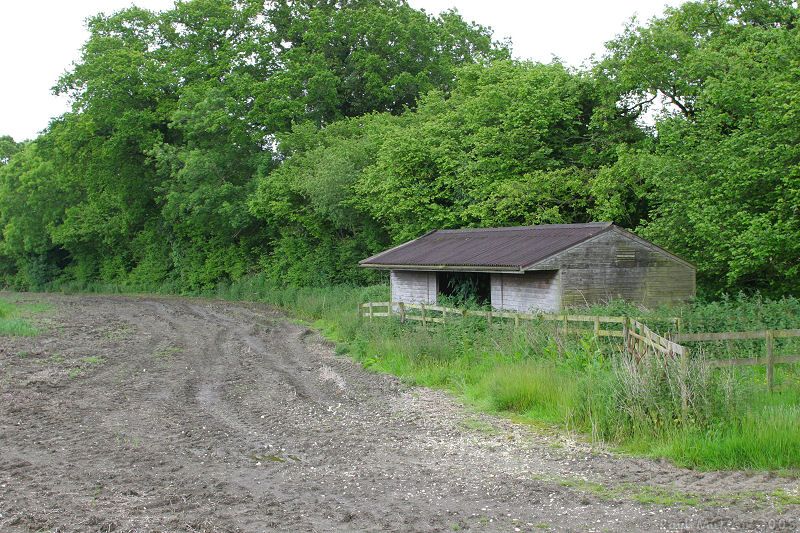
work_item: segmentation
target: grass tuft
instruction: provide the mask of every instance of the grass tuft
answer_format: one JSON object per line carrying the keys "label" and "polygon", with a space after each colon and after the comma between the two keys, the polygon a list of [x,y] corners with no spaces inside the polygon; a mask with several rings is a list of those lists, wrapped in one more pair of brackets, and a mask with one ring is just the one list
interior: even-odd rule
{"label": "grass tuft", "polygon": [[0,298],[0,336],[34,336],[38,334],[39,330],[31,324],[27,318],[28,315],[45,310],[47,306],[37,305],[29,305],[23,306]]}
{"label": "grass tuft", "polygon": [[574,409],[577,396],[575,380],[565,371],[557,369],[554,364],[547,362],[526,361],[522,363],[503,365],[489,372],[484,379],[486,389],[484,393],[489,399],[493,408],[498,411],[505,411],[525,415],[548,422],[555,423],[564,421]]}

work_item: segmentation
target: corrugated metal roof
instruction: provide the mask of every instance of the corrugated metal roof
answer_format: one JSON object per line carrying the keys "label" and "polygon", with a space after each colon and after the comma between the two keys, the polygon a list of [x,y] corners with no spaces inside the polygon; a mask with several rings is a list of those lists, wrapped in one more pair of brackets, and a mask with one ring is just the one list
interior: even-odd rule
{"label": "corrugated metal roof", "polygon": [[579,224],[561,224],[515,227],[448,230],[435,230],[413,240],[361,261],[360,265],[373,268],[404,267],[470,267],[519,270],[575,245],[612,227],[610,222]]}

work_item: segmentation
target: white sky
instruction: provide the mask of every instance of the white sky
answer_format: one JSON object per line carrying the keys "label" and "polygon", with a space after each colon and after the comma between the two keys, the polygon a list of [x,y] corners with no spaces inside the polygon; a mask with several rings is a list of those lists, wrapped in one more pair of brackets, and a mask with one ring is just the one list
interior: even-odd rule
{"label": "white sky", "polygon": [[[148,9],[161,10],[171,8],[173,0],[3,0],[0,16],[0,118],[0,135],[10,135],[17,140],[35,137],[38,132],[46,127],[50,119],[68,110],[67,100],[52,95],[51,89],[60,75],[79,57],[79,49],[88,36],[85,26],[86,18],[99,12],[110,13],[134,4]],[[681,0],[408,0],[411,5],[435,14],[451,7],[457,8],[464,18],[493,28],[496,39],[511,38],[515,57],[549,62],[555,55],[572,66],[578,66],[593,54],[602,54],[604,43],[620,31],[634,13],[643,21],[661,13],[666,5],[679,5]]]}

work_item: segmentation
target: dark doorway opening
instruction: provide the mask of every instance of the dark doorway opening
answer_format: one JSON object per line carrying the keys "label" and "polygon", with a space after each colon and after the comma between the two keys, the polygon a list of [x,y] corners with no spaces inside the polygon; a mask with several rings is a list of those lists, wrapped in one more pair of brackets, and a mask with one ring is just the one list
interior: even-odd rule
{"label": "dark doorway opening", "polygon": [[486,273],[462,272],[439,272],[437,275],[438,293],[455,304],[471,304],[484,305],[491,303],[491,293],[490,274]]}

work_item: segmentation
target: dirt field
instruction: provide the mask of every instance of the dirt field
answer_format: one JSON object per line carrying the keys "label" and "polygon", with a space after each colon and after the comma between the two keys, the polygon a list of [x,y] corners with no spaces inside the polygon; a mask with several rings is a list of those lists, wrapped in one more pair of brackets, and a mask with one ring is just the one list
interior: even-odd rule
{"label": "dirt field", "polygon": [[658,462],[614,456],[560,436],[543,434],[499,418],[472,413],[443,393],[405,386],[394,378],[368,373],[345,357],[335,356],[332,348],[310,330],[263,306],[171,298],[5,295],[28,302],[49,301],[54,309],[36,318],[46,332],[31,339],[0,337],[0,531],[380,531],[538,531],[737,530],[798,529],[797,481],[763,474],[691,472]]}

